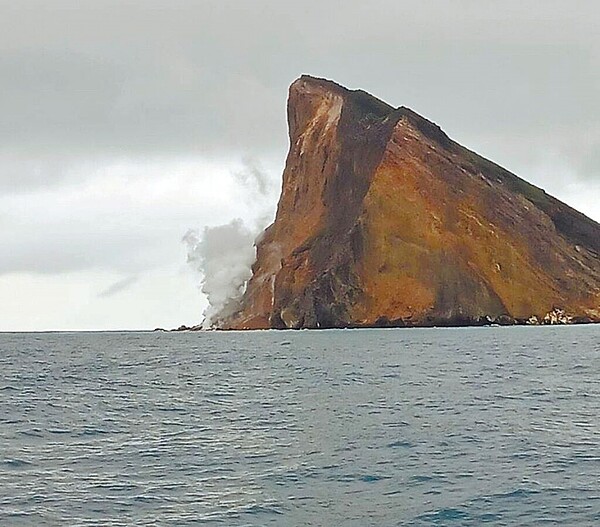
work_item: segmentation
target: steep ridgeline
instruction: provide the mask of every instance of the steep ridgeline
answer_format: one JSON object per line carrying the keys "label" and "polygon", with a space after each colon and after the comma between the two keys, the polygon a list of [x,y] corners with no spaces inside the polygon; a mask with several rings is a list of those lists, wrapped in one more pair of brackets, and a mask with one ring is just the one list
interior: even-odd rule
{"label": "steep ridgeline", "polygon": [[225,329],[461,325],[489,323],[585,322],[600,321],[600,225],[520,178],[452,141],[439,127],[405,107],[394,108],[362,91],[351,91],[327,80],[303,76],[290,86],[288,112],[290,146],[276,218],[258,242],[253,274],[237,313],[218,320],[217,327]]}

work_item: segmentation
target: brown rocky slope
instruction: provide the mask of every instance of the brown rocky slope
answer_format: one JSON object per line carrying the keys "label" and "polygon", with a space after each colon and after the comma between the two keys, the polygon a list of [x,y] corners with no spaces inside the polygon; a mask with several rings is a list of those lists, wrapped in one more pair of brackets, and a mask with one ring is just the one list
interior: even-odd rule
{"label": "brown rocky slope", "polygon": [[326,80],[303,76],[290,85],[288,111],[290,145],[276,218],[257,244],[257,259],[238,313],[216,322],[221,329],[303,328],[454,325],[548,321],[600,322],[600,225],[508,171],[455,143],[436,125],[404,107],[392,107],[361,90],[352,91]]}

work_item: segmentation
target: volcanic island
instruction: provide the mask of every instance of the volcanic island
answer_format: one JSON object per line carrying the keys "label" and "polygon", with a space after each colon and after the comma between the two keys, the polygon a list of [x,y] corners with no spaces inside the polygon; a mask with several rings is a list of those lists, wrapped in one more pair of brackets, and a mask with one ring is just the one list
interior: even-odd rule
{"label": "volcanic island", "polygon": [[215,329],[280,329],[585,323],[600,322],[600,225],[539,188],[453,141],[435,124],[406,107],[395,108],[361,90],[350,90],[328,80],[303,75],[290,85],[287,109],[290,143],[276,217],[256,243],[256,259],[243,296],[227,304],[212,322]]}

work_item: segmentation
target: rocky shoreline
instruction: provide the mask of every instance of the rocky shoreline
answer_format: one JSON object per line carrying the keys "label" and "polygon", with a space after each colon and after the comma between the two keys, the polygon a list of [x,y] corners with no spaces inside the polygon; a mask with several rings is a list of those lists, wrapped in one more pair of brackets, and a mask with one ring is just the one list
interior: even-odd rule
{"label": "rocky shoreline", "polygon": [[[452,319],[432,319],[416,324],[404,319],[390,320],[385,317],[381,317],[373,324],[364,325],[358,324],[326,327],[322,326],[311,328],[270,328],[274,329],[311,329],[315,330],[326,329],[363,329],[386,328],[423,328],[446,327],[484,327],[507,326],[543,326],[599,324],[600,320],[595,320],[590,317],[570,316],[563,309],[556,308],[540,318],[534,315],[528,318],[514,318],[508,315],[503,315],[496,317],[485,316],[474,319],[456,317]],[[233,329],[213,328],[208,329],[201,324],[192,326],[181,325],[177,328],[168,330],[161,328],[157,328],[153,331],[172,332],[222,331],[241,330],[253,330],[253,328],[237,328]]]}

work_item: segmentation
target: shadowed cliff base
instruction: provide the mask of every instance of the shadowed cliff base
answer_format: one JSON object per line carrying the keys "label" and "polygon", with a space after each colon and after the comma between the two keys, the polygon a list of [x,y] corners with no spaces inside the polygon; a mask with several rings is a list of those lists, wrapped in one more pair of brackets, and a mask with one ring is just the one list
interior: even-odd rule
{"label": "shadowed cliff base", "polygon": [[591,323],[600,321],[600,225],[531,184],[451,140],[438,126],[405,107],[392,107],[361,90],[349,90],[331,81],[303,75],[289,87],[288,114],[290,147],[283,176],[283,185],[275,222],[267,228],[257,245],[257,257],[246,290],[235,313],[215,317],[216,329],[319,328]]}

